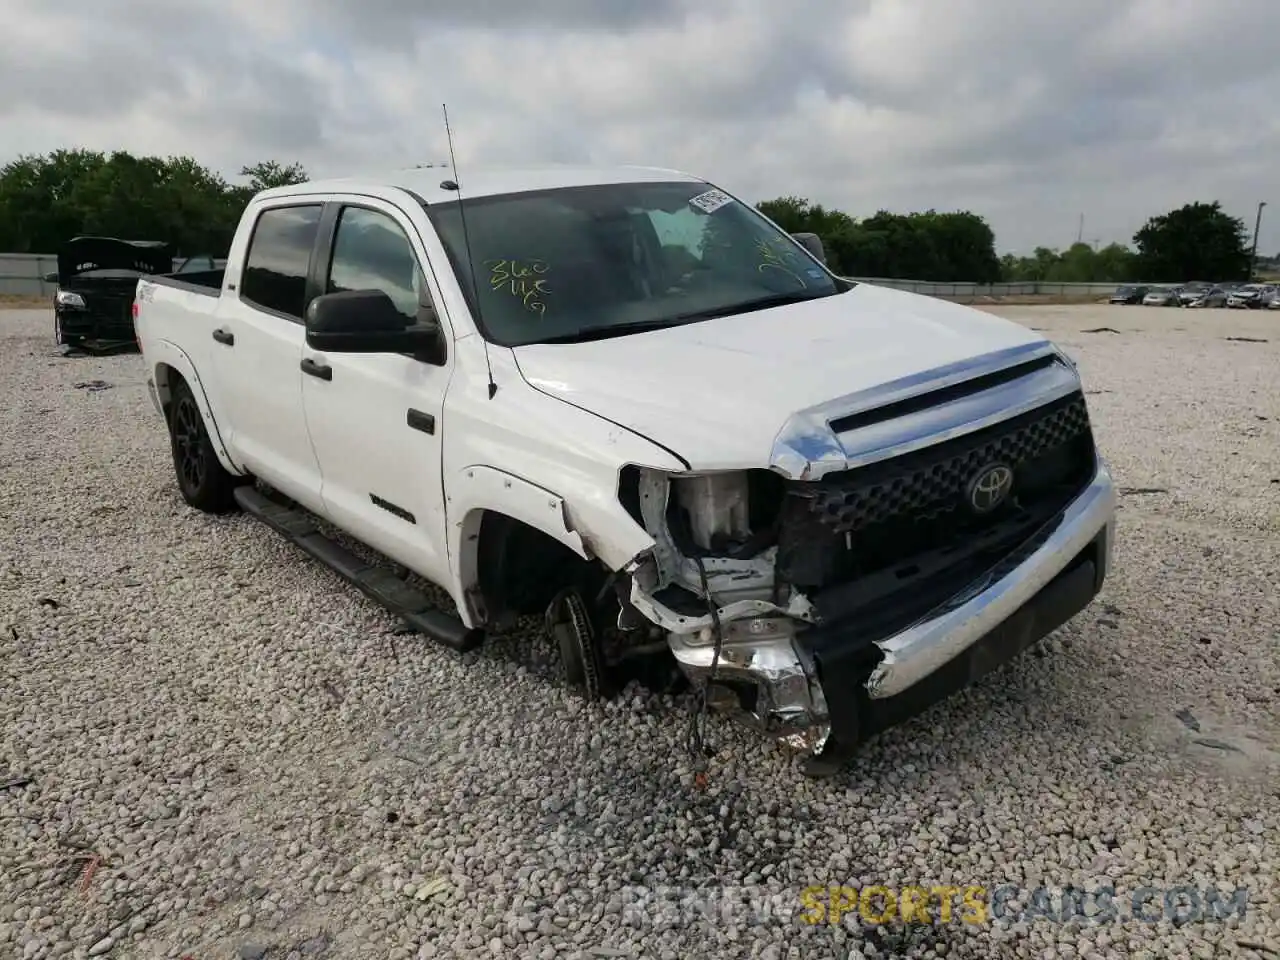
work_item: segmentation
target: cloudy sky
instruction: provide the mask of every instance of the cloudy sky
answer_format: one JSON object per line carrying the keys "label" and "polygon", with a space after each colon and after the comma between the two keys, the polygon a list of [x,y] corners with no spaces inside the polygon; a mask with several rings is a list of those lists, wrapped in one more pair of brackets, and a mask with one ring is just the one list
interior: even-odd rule
{"label": "cloudy sky", "polygon": [[0,158],[70,146],[190,155],[227,174],[259,159],[300,160],[315,177],[447,159],[439,104],[448,102],[459,166],[575,162],[626,162],[678,167],[705,176],[750,201],[794,194],[865,217],[878,210],[971,209],[989,218],[1002,251],[1073,243],[1083,212],[1085,241],[1128,240],[1147,217],[1192,200],[1219,200],[1252,231],[1257,202],[1267,200],[1259,252],[1280,253],[1280,0],[463,0],[0,0]]}

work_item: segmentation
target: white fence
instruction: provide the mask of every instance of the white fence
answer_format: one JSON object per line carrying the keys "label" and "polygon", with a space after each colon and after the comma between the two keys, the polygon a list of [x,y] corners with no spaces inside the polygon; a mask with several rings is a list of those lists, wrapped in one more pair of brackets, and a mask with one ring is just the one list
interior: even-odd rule
{"label": "white fence", "polygon": [[1002,283],[986,284],[955,282],[921,281],[885,278],[854,278],[873,284],[946,299],[1038,295],[1061,296],[1102,297],[1109,296],[1120,285],[1114,282],[1098,283],[1044,282]]}
{"label": "white fence", "polygon": [[52,296],[54,291],[54,285],[44,282],[43,275],[57,270],[57,258],[55,254],[30,254],[2,253],[0,257],[0,295],[11,295],[37,297]]}
{"label": "white fence", "polygon": [[[1115,290],[1116,283],[1058,283],[1040,282],[983,284],[956,282],[937,282],[879,278],[857,278],[869,283],[947,299],[1035,295],[1105,297]],[[0,294],[35,297],[53,296],[54,285],[43,281],[43,275],[57,270],[57,259],[55,254],[32,254],[0,253]],[[175,270],[181,261],[175,260]]]}

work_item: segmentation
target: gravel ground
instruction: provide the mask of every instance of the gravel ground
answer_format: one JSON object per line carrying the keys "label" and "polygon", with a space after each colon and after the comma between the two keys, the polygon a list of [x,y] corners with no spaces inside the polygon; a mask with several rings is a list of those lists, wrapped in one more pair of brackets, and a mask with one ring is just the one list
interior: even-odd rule
{"label": "gravel ground", "polygon": [[[265,528],[244,517],[210,519],[184,507],[175,490],[164,432],[148,401],[139,357],[61,358],[45,312],[0,310],[0,956],[145,958],[684,957],[1280,957],[1280,315],[1092,307],[1008,307],[995,310],[1047,331],[1082,363],[1100,441],[1123,489],[1115,573],[1097,603],[1031,654],[865,748],[850,773],[832,782],[803,779],[791,754],[721,722],[710,727],[718,752],[700,789],[683,749],[687,703],[633,689],[608,706],[580,706],[528,643],[505,641],[466,657],[394,631],[394,621]],[[803,922],[806,886],[1013,885],[1022,890],[999,921],[926,925]],[[1247,889],[1244,917],[1141,920],[1126,916],[1134,890],[1157,888],[1149,913],[1159,916],[1165,887]],[[1117,922],[1060,921],[1015,912],[1034,888],[1097,887],[1114,885]],[[662,890],[717,892],[703,912],[642,899]]]}

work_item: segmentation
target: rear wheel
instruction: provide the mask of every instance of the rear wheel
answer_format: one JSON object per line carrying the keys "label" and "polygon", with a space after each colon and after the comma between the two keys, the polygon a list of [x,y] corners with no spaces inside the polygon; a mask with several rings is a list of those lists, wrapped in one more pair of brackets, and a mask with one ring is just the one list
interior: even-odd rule
{"label": "rear wheel", "polygon": [[234,491],[239,479],[227,472],[218,459],[197,404],[188,384],[179,378],[174,387],[168,416],[173,460],[179,489],[185,501],[191,506],[208,513],[223,513],[235,508]]}

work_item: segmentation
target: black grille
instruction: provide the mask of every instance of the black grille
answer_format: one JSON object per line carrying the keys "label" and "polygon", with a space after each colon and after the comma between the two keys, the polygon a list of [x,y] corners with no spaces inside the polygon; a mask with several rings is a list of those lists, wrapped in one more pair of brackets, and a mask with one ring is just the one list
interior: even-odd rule
{"label": "black grille", "polygon": [[[778,542],[778,570],[784,580],[810,592],[818,612],[869,613],[877,607],[876,622],[896,622],[939,601],[936,589],[956,590],[1024,541],[1081,492],[1094,472],[1094,444],[1084,398],[1078,391],[1055,402],[971,434],[883,462],[828,476],[817,482],[791,483],[782,509]],[[978,514],[969,506],[968,485],[984,467],[996,463],[1007,464],[1014,472],[1013,488],[1005,503],[988,514]]]}
{"label": "black grille", "polygon": [[86,310],[89,320],[93,325],[98,336],[119,335],[132,335],[132,294],[97,294],[85,294]]}
{"label": "black grille", "polygon": [[63,309],[59,311],[64,335],[75,338],[110,341],[135,339],[132,312],[133,290],[123,292],[91,290],[86,291],[75,291],[83,297],[86,307],[79,309]]}
{"label": "black grille", "polygon": [[1038,410],[1031,421],[1010,428],[1005,424],[999,433],[974,443],[971,438],[962,448],[947,452],[938,448],[846,474],[832,482],[814,485],[802,493],[820,519],[838,533],[853,532],[905,513],[918,520],[928,520],[959,508],[968,483],[982,467],[999,461],[1015,469],[1015,484],[1019,468],[1090,430],[1084,398],[1077,394],[1075,399],[1046,413]]}

